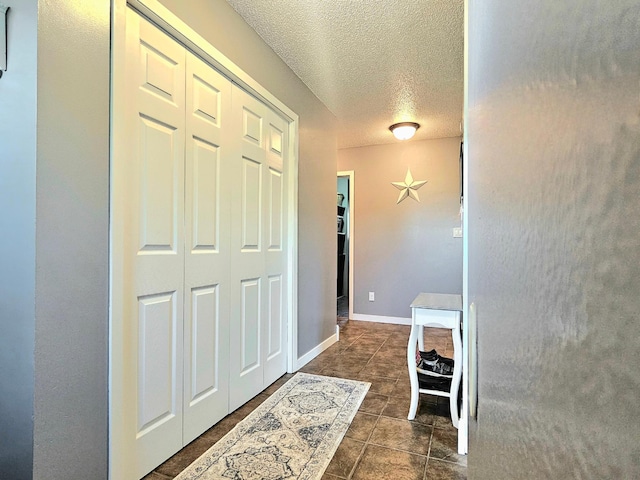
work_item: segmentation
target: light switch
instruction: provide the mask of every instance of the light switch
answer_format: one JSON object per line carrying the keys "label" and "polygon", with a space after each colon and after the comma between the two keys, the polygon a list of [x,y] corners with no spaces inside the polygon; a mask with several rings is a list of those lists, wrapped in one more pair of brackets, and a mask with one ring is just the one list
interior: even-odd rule
{"label": "light switch", "polygon": [[453,237],[456,238],[461,238],[462,236],[462,228],[460,227],[457,227],[453,228]]}
{"label": "light switch", "polygon": [[371,302],[375,301],[375,293],[373,292],[369,292],[369,301]]}

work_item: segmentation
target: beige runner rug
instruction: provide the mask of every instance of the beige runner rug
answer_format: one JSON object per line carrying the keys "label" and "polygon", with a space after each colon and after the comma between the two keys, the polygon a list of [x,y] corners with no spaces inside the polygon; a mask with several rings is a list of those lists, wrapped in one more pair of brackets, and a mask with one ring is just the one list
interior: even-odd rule
{"label": "beige runner rug", "polygon": [[216,479],[253,480],[279,480],[283,479],[320,480],[356,413],[369,388],[370,383],[331,377],[298,373],[178,476],[175,480],[212,480]]}

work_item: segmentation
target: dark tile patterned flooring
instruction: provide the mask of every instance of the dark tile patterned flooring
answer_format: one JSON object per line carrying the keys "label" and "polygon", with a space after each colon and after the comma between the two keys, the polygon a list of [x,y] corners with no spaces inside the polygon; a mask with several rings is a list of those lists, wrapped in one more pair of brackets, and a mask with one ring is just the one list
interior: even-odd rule
{"label": "dark tile patterned flooring", "polygon": [[[409,326],[340,320],[340,340],[300,370],[304,372],[366,381],[371,383],[370,389],[324,475],[321,480],[351,479],[356,480],[466,480],[466,457],[457,455],[457,432],[450,420],[448,399],[422,395],[415,421],[407,421],[410,393],[406,356]],[[174,478],[291,377],[287,374],[239,409],[232,413],[145,477],[145,480],[165,480]],[[425,329],[425,350],[435,348],[443,356],[453,357],[453,348],[449,330]]]}

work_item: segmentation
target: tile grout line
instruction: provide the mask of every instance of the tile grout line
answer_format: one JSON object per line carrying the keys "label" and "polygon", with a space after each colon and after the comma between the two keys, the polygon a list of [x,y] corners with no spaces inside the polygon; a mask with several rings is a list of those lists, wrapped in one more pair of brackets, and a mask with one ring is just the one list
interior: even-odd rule
{"label": "tile grout line", "polygon": [[154,473],[158,476],[160,476],[164,479],[171,480],[176,477],[175,476],[173,477],[166,475],[155,470],[149,473]]}
{"label": "tile grout line", "polygon": [[[355,462],[348,476],[347,475],[347,480],[350,480],[354,474],[366,450],[370,440],[380,419],[381,415],[378,414],[374,425],[366,439],[364,445]],[[383,409],[384,411],[384,406]]]}
{"label": "tile grout line", "polygon": [[[415,452],[416,451],[407,450],[400,448],[377,443],[367,443],[367,445],[370,445],[387,449],[399,452],[405,453],[422,457],[428,458],[428,454],[423,454]],[[450,462],[448,463],[452,463],[454,462]]]}
{"label": "tile grout line", "polygon": [[435,425],[434,423],[431,430],[431,434],[429,440],[429,446],[427,454],[427,459],[425,464],[425,468],[423,476],[423,480],[427,480],[427,471],[429,463],[429,461],[431,458],[430,453],[431,455],[431,450],[432,444]]}
{"label": "tile grout line", "polygon": [[[375,423],[373,427],[369,433],[362,449],[355,461],[353,466],[348,476],[347,475],[347,480],[351,479],[355,472],[366,450],[374,431],[378,424],[383,412],[389,401],[389,395],[384,395],[387,399],[385,404],[382,408],[377,416]],[[365,365],[366,366],[376,353],[381,349],[384,342],[378,347],[378,348],[371,356]],[[359,375],[362,373],[362,370],[356,374]]]}

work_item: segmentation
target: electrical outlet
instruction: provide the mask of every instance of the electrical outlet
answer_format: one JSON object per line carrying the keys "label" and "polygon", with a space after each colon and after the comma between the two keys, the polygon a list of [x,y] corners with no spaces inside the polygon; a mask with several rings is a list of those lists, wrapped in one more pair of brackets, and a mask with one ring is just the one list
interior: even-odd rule
{"label": "electrical outlet", "polygon": [[369,301],[371,302],[375,301],[375,293],[373,292],[369,292]]}
{"label": "electrical outlet", "polygon": [[461,238],[462,236],[462,228],[460,227],[454,227],[453,230],[453,237],[456,238]]}

